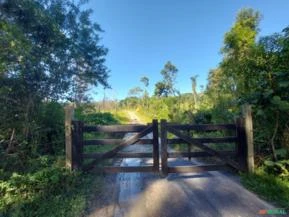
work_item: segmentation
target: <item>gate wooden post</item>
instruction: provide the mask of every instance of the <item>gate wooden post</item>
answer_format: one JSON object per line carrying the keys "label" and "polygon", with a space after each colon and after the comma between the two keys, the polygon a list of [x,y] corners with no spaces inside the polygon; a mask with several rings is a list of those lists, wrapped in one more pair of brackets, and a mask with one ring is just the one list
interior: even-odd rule
{"label": "gate wooden post", "polygon": [[247,169],[249,173],[253,173],[254,171],[254,153],[253,134],[253,127],[252,114],[252,110],[250,105],[247,104],[242,107],[242,114],[243,114],[245,130],[246,138],[247,151],[246,155],[247,159],[246,158],[247,165]]}
{"label": "gate wooden post", "polygon": [[159,144],[158,127],[158,120],[154,119],[152,123],[153,131],[153,164],[155,172],[158,172],[159,174]]}
{"label": "gate wooden post", "polygon": [[[188,152],[188,160],[191,161],[191,150],[192,146],[189,142],[189,144],[187,144]],[[190,130],[187,130],[187,135],[190,136]]]}
{"label": "gate wooden post", "polygon": [[162,175],[166,177],[168,173],[168,160],[167,143],[167,121],[163,119],[161,121],[161,167],[162,165],[161,171]]}
{"label": "gate wooden post", "polygon": [[247,171],[246,154],[247,150],[246,143],[246,137],[244,124],[244,120],[242,117],[238,117],[236,120],[236,125],[237,141],[237,145],[236,150],[237,154],[238,162],[242,171]]}
{"label": "gate wooden post", "polygon": [[65,107],[65,144],[66,162],[66,167],[72,169],[72,122],[74,114],[74,109],[72,105],[69,105]]}
{"label": "gate wooden post", "polygon": [[83,156],[82,158],[83,150],[83,122],[79,121],[74,121],[74,109],[73,105],[69,105],[65,107],[65,143],[66,163],[66,167],[67,167],[73,170],[76,169],[81,169]]}
{"label": "gate wooden post", "polygon": [[243,105],[245,106],[242,106],[242,116],[243,117],[237,118],[236,122],[238,142],[237,140],[237,152],[239,163],[242,169],[246,171],[246,172],[253,173],[254,171],[254,155],[253,134],[253,128],[251,106],[247,105]]}
{"label": "gate wooden post", "polygon": [[83,155],[83,122],[81,121],[72,121],[73,126],[72,133],[72,168],[73,170],[77,169],[78,170],[82,169]]}

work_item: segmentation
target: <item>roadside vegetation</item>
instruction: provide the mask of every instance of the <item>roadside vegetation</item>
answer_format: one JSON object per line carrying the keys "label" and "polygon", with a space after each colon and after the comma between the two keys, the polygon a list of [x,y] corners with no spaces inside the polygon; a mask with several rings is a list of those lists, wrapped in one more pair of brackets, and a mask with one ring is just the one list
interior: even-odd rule
{"label": "roadside vegetation", "polygon": [[108,88],[108,71],[105,65],[105,57],[108,50],[100,44],[99,35],[102,31],[99,25],[90,20],[91,10],[82,10],[82,1],[63,0],[59,1],[45,0],[5,0],[0,2],[0,106],[1,110],[0,125],[0,216],[30,217],[65,216],[82,216],[85,212],[86,205],[90,194],[100,192],[102,185],[102,177],[66,169],[65,164],[64,109],[65,104],[72,102],[77,105],[76,116],[93,124],[113,124],[124,120],[123,116],[104,113],[90,114],[88,106],[85,110],[80,106],[89,99],[86,94],[91,86],[101,85]]}
{"label": "roadside vegetation", "polygon": [[254,174],[242,174],[241,177],[242,182],[246,187],[252,191],[257,193],[264,199],[272,202],[278,207],[288,208],[289,194],[289,160],[282,160],[284,161],[270,162],[265,161],[263,165],[256,170]]}
{"label": "roadside vegetation", "polygon": [[[80,216],[84,214],[91,194],[100,194],[103,183],[103,176],[99,174],[84,173],[79,171],[70,171],[65,167],[65,163],[63,133],[60,137],[61,141],[53,140],[54,146],[58,151],[53,154],[36,154],[32,155],[26,152],[25,148],[13,153],[9,153],[1,152],[0,171],[0,193],[1,197],[0,204],[0,216]],[[86,113],[81,109],[75,111],[79,119],[84,120],[90,124],[120,124],[118,118],[125,119],[121,116],[115,117],[109,113]],[[63,122],[64,116],[62,106],[58,104],[60,114],[57,115],[59,123],[58,128],[53,129],[63,131]],[[86,150],[86,152],[106,152],[114,146],[108,145]],[[51,116],[46,118],[52,118]]]}

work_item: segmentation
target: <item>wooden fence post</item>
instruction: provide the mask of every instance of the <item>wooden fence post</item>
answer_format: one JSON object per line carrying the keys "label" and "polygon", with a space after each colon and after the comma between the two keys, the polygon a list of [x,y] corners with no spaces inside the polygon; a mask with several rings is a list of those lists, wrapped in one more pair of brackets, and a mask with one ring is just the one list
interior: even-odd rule
{"label": "wooden fence post", "polygon": [[251,106],[249,105],[246,105],[242,106],[242,116],[243,117],[237,118],[236,122],[238,142],[237,140],[237,153],[240,166],[243,170],[247,172],[252,173],[254,172],[254,155],[253,134],[253,128],[252,117]]}
{"label": "wooden fence post", "polygon": [[246,159],[247,165],[247,169],[249,173],[253,173],[254,171],[254,153],[253,134],[253,127],[252,114],[252,110],[250,105],[247,104],[242,107],[242,113],[244,120],[244,124],[246,137],[247,153],[246,152],[247,161]]}
{"label": "wooden fence post", "polygon": [[153,164],[155,172],[158,172],[159,174],[159,144],[158,127],[158,120],[154,119],[152,123],[153,131]]}
{"label": "wooden fence post", "polygon": [[72,133],[72,168],[73,170],[78,169],[78,170],[82,169],[83,155],[83,122],[81,121],[72,121],[73,126]]}
{"label": "wooden fence post", "polygon": [[241,117],[240,117],[236,119],[236,127],[237,141],[237,145],[236,149],[238,161],[239,164],[241,169],[245,171],[247,171],[246,152],[247,154],[246,137],[244,125],[244,119]]}
{"label": "wooden fence post", "polygon": [[66,167],[67,167],[73,170],[76,169],[81,169],[82,165],[83,157],[83,122],[79,121],[74,121],[74,107],[71,105],[69,105],[65,107],[65,143],[66,163]]}
{"label": "wooden fence post", "polygon": [[65,107],[65,144],[66,162],[66,167],[72,169],[72,122],[74,114],[74,109],[72,105],[69,105]]}
{"label": "wooden fence post", "polygon": [[161,171],[163,176],[167,176],[168,172],[168,160],[167,143],[167,124],[166,120],[162,119],[161,122],[161,163],[162,169]]}
{"label": "wooden fence post", "polygon": [[[188,160],[191,161],[191,150],[192,146],[189,142],[189,144],[187,144],[188,152]],[[190,130],[187,130],[187,135],[190,136],[192,136],[190,134]]]}

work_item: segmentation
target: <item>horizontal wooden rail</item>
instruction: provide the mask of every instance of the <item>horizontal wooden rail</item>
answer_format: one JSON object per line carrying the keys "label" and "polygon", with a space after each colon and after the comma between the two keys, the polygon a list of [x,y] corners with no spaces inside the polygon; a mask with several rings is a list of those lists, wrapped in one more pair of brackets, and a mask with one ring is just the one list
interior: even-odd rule
{"label": "horizontal wooden rail", "polygon": [[[197,151],[199,152],[189,152],[191,153],[185,152],[169,152],[168,154],[168,158],[172,158],[185,157],[211,157],[215,155],[210,154],[207,152]],[[236,156],[236,152],[232,151],[221,151],[223,152],[218,152],[223,156]]]}
{"label": "horizontal wooden rail", "polygon": [[169,124],[168,122],[167,126],[170,127],[171,127],[177,130],[187,130],[204,131],[209,131],[226,130],[236,130],[236,125],[234,124],[207,124],[193,125],[185,124],[181,125],[177,124]]}
{"label": "horizontal wooden rail", "polygon": [[152,153],[143,153],[139,152],[139,153],[120,152],[111,157],[107,157],[103,156],[105,154],[97,153],[91,153],[83,154],[83,158],[90,159],[99,159],[116,158],[150,158],[152,157]]}
{"label": "horizontal wooden rail", "polygon": [[[114,144],[112,145],[118,145],[120,144],[125,140],[121,139],[95,139],[91,140],[84,140],[84,145],[110,145]],[[153,142],[153,140],[151,139],[142,139],[138,140],[135,144],[152,144]]]}
{"label": "horizontal wooden rail", "polygon": [[114,133],[122,133],[135,132],[139,132],[145,129],[151,125],[109,125],[107,126],[103,125],[99,125],[93,126],[85,125],[83,128],[83,132],[97,132]]}
{"label": "horizontal wooden rail", "polygon": [[112,166],[110,167],[106,166],[108,167],[103,167],[102,171],[103,170],[105,172],[111,173],[128,172],[154,172],[155,170],[156,169],[152,166],[146,166],[130,167],[114,167]]}
{"label": "horizontal wooden rail", "polygon": [[[216,137],[217,138],[192,138],[193,141],[204,143],[232,143],[237,142],[237,137],[224,137],[220,138]],[[178,138],[174,139],[168,139],[167,142],[169,144],[173,144],[188,143],[182,139]]]}
{"label": "horizontal wooden rail", "polygon": [[168,173],[191,173],[198,172],[213,171],[225,169],[227,168],[226,165],[222,164],[211,164],[213,165],[209,165],[191,166],[184,166],[168,167]]}

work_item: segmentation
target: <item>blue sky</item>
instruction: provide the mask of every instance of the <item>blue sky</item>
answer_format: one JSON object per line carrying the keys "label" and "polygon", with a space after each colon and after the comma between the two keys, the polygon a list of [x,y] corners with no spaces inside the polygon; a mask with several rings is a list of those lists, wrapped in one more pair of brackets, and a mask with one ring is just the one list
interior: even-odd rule
{"label": "blue sky", "polygon": [[[220,52],[223,42],[223,37],[233,24],[237,13],[241,8],[250,7],[260,12],[263,18],[260,23],[260,37],[280,31],[289,25],[289,0],[283,0],[178,0],[90,0],[87,6],[93,10],[92,19],[99,24],[105,32],[101,34],[102,39],[101,43],[109,49],[106,64],[110,70],[109,82],[113,90],[106,90],[106,96],[111,99],[122,99],[126,97],[129,89],[141,85],[140,78],[146,75],[150,80],[149,92],[153,94],[154,84],[161,79],[160,71],[169,59],[178,69],[176,88],[182,92],[191,92],[190,76],[198,75],[198,86],[207,84],[207,76],[210,69],[217,67],[222,57]],[[103,88],[97,88],[92,91],[95,100],[103,98]]]}

